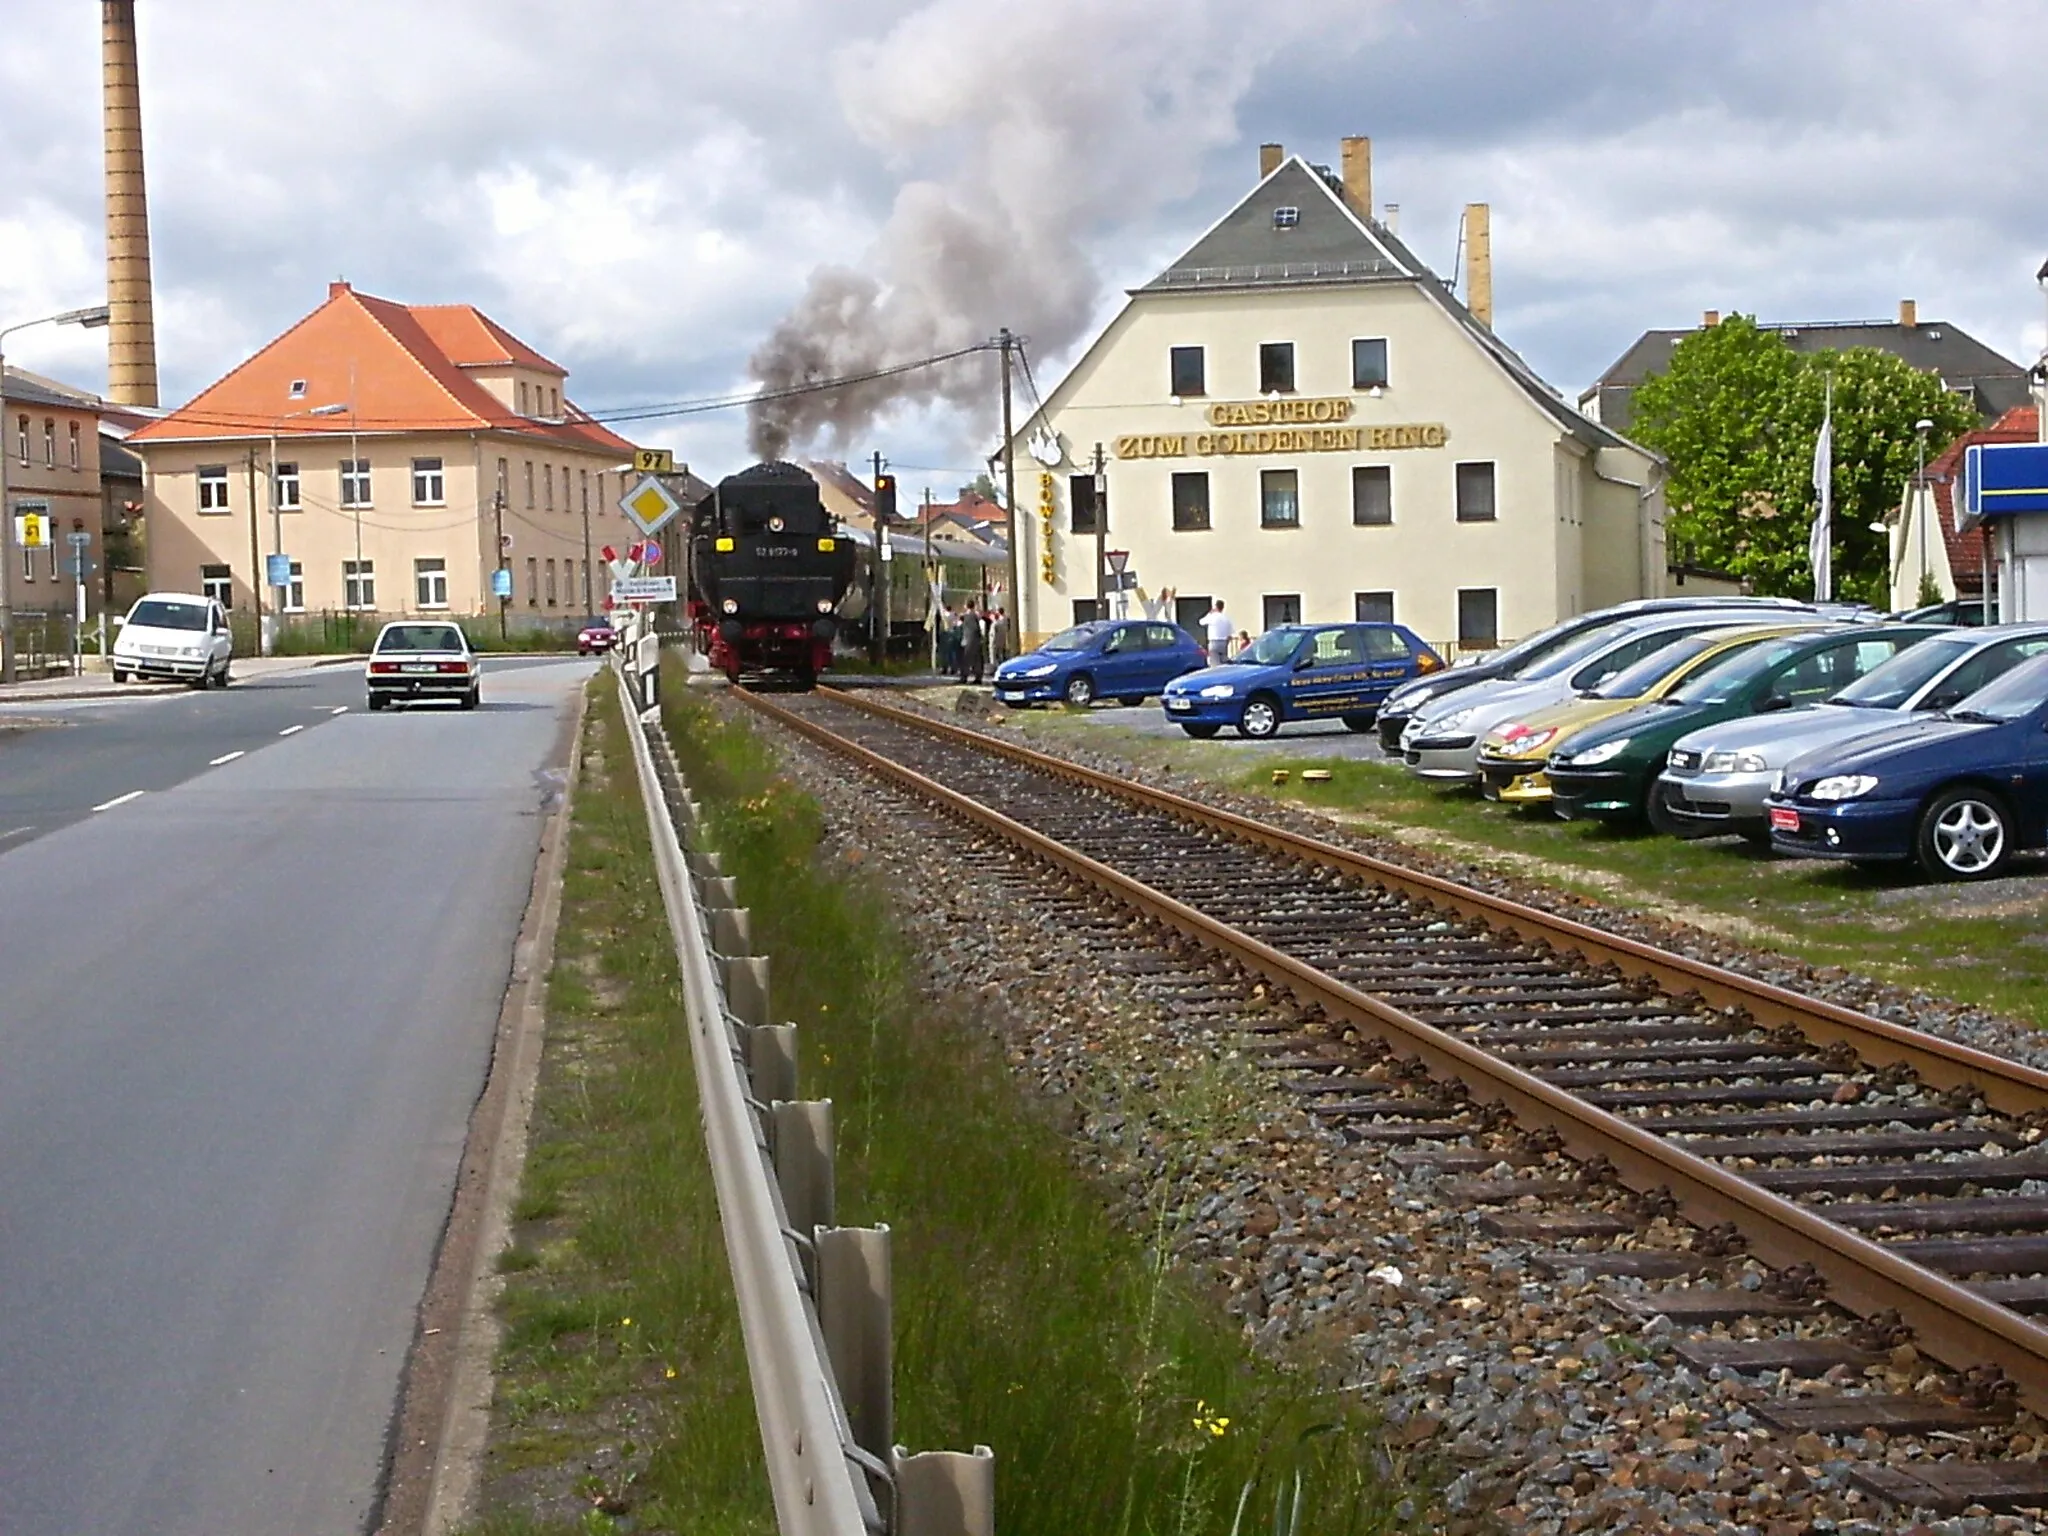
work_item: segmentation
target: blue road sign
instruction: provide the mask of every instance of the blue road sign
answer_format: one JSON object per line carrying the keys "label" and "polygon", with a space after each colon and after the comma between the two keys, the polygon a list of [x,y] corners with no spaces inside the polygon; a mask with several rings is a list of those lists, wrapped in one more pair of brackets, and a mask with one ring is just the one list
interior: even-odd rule
{"label": "blue road sign", "polygon": [[2018,513],[2048,512],[2048,444],[1978,444],[1965,449],[1965,503],[1968,513],[1978,517],[1993,517]]}
{"label": "blue road sign", "polygon": [[290,561],[288,556],[282,553],[273,553],[266,557],[267,584],[274,587],[283,587],[290,584]]}
{"label": "blue road sign", "polygon": [[510,570],[500,566],[492,572],[491,585],[494,596],[503,599],[511,598],[513,591],[513,578]]}

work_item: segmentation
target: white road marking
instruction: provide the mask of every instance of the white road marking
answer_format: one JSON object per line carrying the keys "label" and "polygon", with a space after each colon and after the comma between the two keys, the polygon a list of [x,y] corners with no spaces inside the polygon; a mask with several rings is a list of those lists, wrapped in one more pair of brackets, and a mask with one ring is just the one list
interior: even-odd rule
{"label": "white road marking", "polygon": [[101,804],[96,805],[92,808],[95,813],[103,812],[134,800],[141,797],[145,792],[141,790],[135,790],[124,794]]}
{"label": "white road marking", "polygon": [[344,705],[335,707],[331,710],[331,715],[338,716],[347,712],[348,706]]}
{"label": "white road marking", "polygon": [[288,737],[297,733],[306,728],[302,725],[295,725],[284,729],[279,732],[280,737]]}
{"label": "white road marking", "polygon": [[245,755],[244,750],[237,750],[211,760],[208,766],[220,766],[231,762]]}
{"label": "white road marking", "polygon": [[0,834],[0,843],[26,834],[34,830],[30,825],[16,828]]}

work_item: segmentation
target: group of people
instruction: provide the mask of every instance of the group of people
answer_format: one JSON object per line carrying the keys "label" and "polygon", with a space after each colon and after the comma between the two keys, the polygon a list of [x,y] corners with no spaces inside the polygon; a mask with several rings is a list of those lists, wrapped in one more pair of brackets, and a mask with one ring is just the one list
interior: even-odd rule
{"label": "group of people", "polygon": [[943,606],[938,615],[938,667],[941,672],[958,677],[964,683],[981,684],[985,671],[1005,657],[1007,632],[1003,610],[994,607],[984,608],[971,599],[957,610],[950,605]]}
{"label": "group of people", "polygon": [[1221,665],[1239,656],[1251,646],[1252,638],[1248,631],[1237,630],[1233,636],[1233,621],[1227,616],[1223,599],[1217,597],[1202,621],[1208,660],[1211,665]]}

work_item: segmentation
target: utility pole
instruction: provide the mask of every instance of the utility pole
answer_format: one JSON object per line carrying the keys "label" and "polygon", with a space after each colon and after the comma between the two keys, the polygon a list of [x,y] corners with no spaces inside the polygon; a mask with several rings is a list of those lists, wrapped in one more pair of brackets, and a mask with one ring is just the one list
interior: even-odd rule
{"label": "utility pole", "polygon": [[270,654],[270,647],[265,644],[263,598],[264,575],[260,550],[259,519],[256,495],[256,452],[253,442],[247,452],[247,485],[249,497],[249,526],[252,594],[255,610],[257,648],[260,654]]}
{"label": "utility pole", "polygon": [[1022,523],[1016,504],[1012,386],[1012,352],[1019,342],[1006,327],[1000,330],[997,342],[1001,355],[1004,491],[1007,527],[1009,591],[1005,605],[1006,650],[1011,657],[1021,654],[1020,610],[1023,592],[1020,558]]}
{"label": "utility pole", "polygon": [[1109,618],[1105,580],[1106,558],[1107,488],[1104,446],[1098,441],[1095,445],[1093,457],[1094,493],[1096,616],[1099,620]]}
{"label": "utility pole", "polygon": [[[503,526],[503,513],[505,502],[505,489],[501,483],[494,494],[493,502],[496,549],[496,569],[507,569],[505,554]],[[508,627],[507,610],[509,598],[502,593],[498,593],[497,600],[499,611],[501,640],[506,640]]]}
{"label": "utility pole", "polygon": [[932,489],[927,485],[924,490],[923,509],[924,564],[927,587],[927,624],[931,637],[931,666],[935,673],[938,667],[939,631],[943,609],[943,589],[932,556]]}
{"label": "utility pole", "polygon": [[893,488],[885,495],[885,458],[877,451],[872,454],[874,498],[874,547],[871,562],[871,659],[878,668],[885,666],[888,632],[888,509],[884,499],[893,500]]}
{"label": "utility pole", "polygon": [[588,471],[583,471],[581,481],[581,508],[583,531],[583,580],[584,612],[587,619],[595,616],[591,569],[592,541],[590,518],[590,501]]}

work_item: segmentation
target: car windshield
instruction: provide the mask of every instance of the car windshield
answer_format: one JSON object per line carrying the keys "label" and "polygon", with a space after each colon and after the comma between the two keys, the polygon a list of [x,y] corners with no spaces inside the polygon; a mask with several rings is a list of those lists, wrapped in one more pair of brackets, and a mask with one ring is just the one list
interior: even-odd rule
{"label": "car windshield", "polygon": [[1056,635],[1042,645],[1039,649],[1049,652],[1070,652],[1088,650],[1109,626],[1104,622],[1090,622],[1072,627]]}
{"label": "car windshield", "polygon": [[1494,655],[1490,660],[1507,676],[1521,676],[1523,669],[1548,656],[1559,647],[1575,639],[1605,629],[1606,625],[1586,625],[1577,617],[1557,623],[1519,641]]}
{"label": "car windshield", "polygon": [[128,625],[187,631],[204,631],[207,626],[207,608],[201,604],[176,602],[157,599],[145,599],[137,604],[128,617]]}
{"label": "car windshield", "polygon": [[1979,647],[1977,640],[1958,637],[1931,640],[1912,646],[1832,695],[1825,703],[1869,709],[1897,709],[1957,661]]}
{"label": "car windshield", "polygon": [[376,648],[378,652],[417,652],[460,651],[464,649],[461,631],[452,625],[406,625],[390,627],[380,636]]}
{"label": "car windshield", "polygon": [[1808,636],[1794,636],[1750,645],[1730,654],[1727,660],[1712,664],[1665,695],[1666,702],[1680,704],[1718,704],[1727,703],[1778,665],[1812,643]]}
{"label": "car windshield", "polygon": [[1618,631],[1610,627],[1591,632],[1551,651],[1517,673],[1517,677],[1527,680],[1543,679],[1573,670],[1581,663],[1610,649],[1624,636],[1635,633],[1631,631]]}
{"label": "car windshield", "polygon": [[1966,699],[1961,706],[1949,712],[1952,718],[2005,724],[2026,716],[2048,701],[2048,657],[2037,657],[2016,667]]}
{"label": "car windshield", "polygon": [[1724,643],[1724,638],[1710,632],[1685,637],[1652,652],[1631,666],[1589,691],[1590,696],[1605,699],[1633,699],[1642,697],[1671,674]]}
{"label": "car windshield", "polygon": [[1277,629],[1262,634],[1250,647],[1237,658],[1240,662],[1261,665],[1277,665],[1291,660],[1300,646],[1303,632],[1296,629]]}

